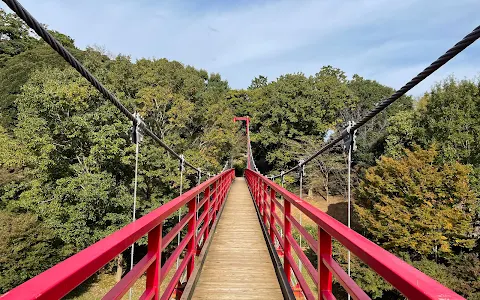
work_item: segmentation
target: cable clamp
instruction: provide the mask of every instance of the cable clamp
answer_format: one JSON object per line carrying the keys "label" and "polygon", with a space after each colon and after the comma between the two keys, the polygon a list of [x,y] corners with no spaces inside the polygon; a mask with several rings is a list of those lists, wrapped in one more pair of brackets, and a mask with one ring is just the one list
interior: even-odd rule
{"label": "cable clamp", "polygon": [[144,123],[140,116],[141,115],[137,112],[133,115],[135,116],[135,120],[133,123],[131,136],[132,140],[132,143],[136,144],[138,140],[138,142],[142,142],[143,138],[143,133],[141,129],[141,127]]}
{"label": "cable clamp", "polygon": [[185,163],[185,159],[183,154],[181,154],[180,157],[180,162],[179,169],[182,173],[185,169],[184,164]]}
{"label": "cable clamp", "polygon": [[306,162],[302,159],[303,160],[299,160],[299,162],[298,166],[300,167],[300,171],[302,176],[305,176],[305,167],[304,162]]}
{"label": "cable clamp", "polygon": [[349,150],[351,146],[352,151],[355,151],[357,149],[356,140],[356,134],[357,130],[352,130],[356,123],[354,121],[350,121],[347,123],[346,132],[349,134],[345,136],[343,140],[344,144],[344,151],[346,152],[350,151]]}

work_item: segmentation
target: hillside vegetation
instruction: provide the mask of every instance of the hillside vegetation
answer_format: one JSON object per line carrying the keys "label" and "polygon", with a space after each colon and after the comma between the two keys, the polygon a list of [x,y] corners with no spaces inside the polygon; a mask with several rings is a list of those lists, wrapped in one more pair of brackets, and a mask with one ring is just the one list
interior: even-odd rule
{"label": "hillside vegetation", "polygon": [[[83,78],[12,14],[0,10],[0,224],[0,294],[5,292],[126,225],[131,221],[135,147],[131,140],[131,124]],[[354,225],[358,232],[469,299],[480,299],[480,208],[478,175],[480,171],[480,81],[460,80],[450,77],[437,84],[421,98],[403,97],[360,130],[357,135],[358,150],[354,152]],[[356,75],[349,77],[341,70],[331,66],[320,67],[316,75],[286,74],[272,81],[263,76],[255,77],[247,90],[233,90],[220,75],[165,59],[140,59],[136,61],[125,55],[111,56],[96,48],[78,49],[73,39],[59,32],[51,32],[131,111],[136,111],[160,138],[193,164],[213,174],[221,171],[225,162],[232,159],[235,165],[244,165],[245,140],[238,124],[232,122],[233,116],[250,115],[252,148],[257,165],[262,173],[275,174],[293,166],[322,146],[328,138],[344,128],[347,121],[358,119],[394,90],[375,81]],[[137,218],[178,196],[180,180],[179,162],[146,136],[140,145]],[[306,167],[305,193],[328,201],[346,194],[345,157],[341,146],[316,159]],[[393,299],[401,297],[390,286],[354,257],[351,276],[374,298]],[[129,255],[128,250],[101,272],[124,275]],[[345,266],[347,252],[336,243],[333,255]],[[196,173],[187,169],[183,190],[196,184]],[[291,174],[286,177],[287,187],[298,192],[298,176]],[[175,215],[164,226],[166,231],[175,224]],[[307,225],[307,230],[316,231],[314,227]]]}

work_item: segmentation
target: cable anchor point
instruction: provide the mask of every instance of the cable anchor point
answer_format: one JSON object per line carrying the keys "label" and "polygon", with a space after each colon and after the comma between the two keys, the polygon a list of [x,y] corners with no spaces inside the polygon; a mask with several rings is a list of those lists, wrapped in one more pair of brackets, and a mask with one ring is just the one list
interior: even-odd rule
{"label": "cable anchor point", "polygon": [[183,154],[180,155],[179,169],[182,173],[185,169],[185,165],[184,167],[185,159],[185,158]]}
{"label": "cable anchor point", "polygon": [[[303,160],[299,160],[299,164],[298,165],[302,176],[305,176],[305,166],[304,164],[305,160],[301,159]],[[282,171],[282,175],[283,177],[283,173]]]}
{"label": "cable anchor point", "polygon": [[356,134],[357,130],[352,130],[356,123],[353,121],[349,121],[347,124],[346,131],[348,134],[343,138],[344,146],[344,151],[347,152],[348,152],[351,147],[352,152],[353,150],[354,152],[357,148],[356,141]]}
{"label": "cable anchor point", "polygon": [[137,142],[142,142],[143,138],[143,133],[141,127],[144,123],[140,116],[140,115],[137,111],[134,115],[135,117],[135,121],[133,122],[131,135],[132,143],[137,144]]}

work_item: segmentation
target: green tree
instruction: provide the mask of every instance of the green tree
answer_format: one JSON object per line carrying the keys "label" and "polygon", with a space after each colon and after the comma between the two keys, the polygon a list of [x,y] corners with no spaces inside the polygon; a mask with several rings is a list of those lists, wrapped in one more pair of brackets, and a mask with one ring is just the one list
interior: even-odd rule
{"label": "green tree", "polygon": [[249,90],[229,90],[226,95],[227,102],[233,111],[236,116],[247,116],[252,115],[253,111],[252,110],[253,102],[249,95]]}
{"label": "green tree", "polygon": [[[409,96],[403,96],[384,111],[379,114],[359,130],[357,134],[357,150],[354,154],[354,161],[359,165],[368,167],[375,164],[375,159],[379,158],[384,152],[384,141],[387,136],[386,128],[389,124],[389,118],[401,111],[407,112],[413,110],[413,99]],[[365,115],[384,99],[394,93],[394,88],[385,86],[374,80],[369,80],[355,74],[347,84],[353,95],[353,105],[348,107],[340,113],[344,122],[352,120],[358,120]]]}
{"label": "green tree", "polygon": [[15,14],[6,12],[0,8],[0,69],[8,59],[25,51],[32,48],[39,43],[37,39],[32,36],[29,27]]}
{"label": "green tree", "polygon": [[386,129],[385,147],[384,154],[396,158],[403,156],[403,148],[412,148],[418,141],[421,130],[416,123],[418,113],[413,110],[408,110],[404,111],[401,111],[387,119],[389,123]]}
{"label": "green tree", "polygon": [[21,95],[17,100],[19,112],[19,122],[15,130],[15,136],[32,154],[32,168],[27,189],[13,199],[6,199],[7,207],[12,210],[33,212],[41,216],[44,221],[70,249],[72,253],[80,250],[129,222],[128,211],[130,207],[129,194],[125,184],[130,181],[129,168],[122,164],[121,157],[126,154],[129,127],[124,120],[117,118],[116,112],[112,106],[98,99],[98,95],[89,84],[73,70],[48,69],[42,72],[36,72],[24,87]]}
{"label": "green tree", "polygon": [[250,91],[248,96],[251,101],[251,107],[248,111],[252,119],[251,135],[253,151],[260,161],[265,161],[265,171],[284,169],[297,164],[300,158],[296,153],[307,140],[314,140],[323,139],[328,129],[333,128],[340,120],[336,111],[345,107],[348,103],[349,91],[346,85],[346,77],[342,71],[329,66],[323,68],[314,76],[307,77],[303,74],[289,74],[281,76],[276,80],[262,87]]}
{"label": "green tree", "polygon": [[[474,251],[470,253],[461,253],[449,259],[448,264],[448,270],[454,285],[450,285],[449,282],[444,283],[453,289],[459,294],[464,296],[468,299],[476,300],[480,300],[480,260],[478,251]],[[432,274],[433,278],[438,278],[433,274]],[[418,267],[423,270],[421,266]],[[425,272],[430,275],[426,270]]]}
{"label": "green tree", "polygon": [[386,249],[396,253],[407,252],[414,257],[449,257],[455,254],[455,249],[471,249],[475,244],[475,240],[472,235],[473,229],[473,218],[472,211],[475,205],[475,195],[470,186],[469,179],[470,168],[459,163],[434,164],[439,152],[434,148],[423,150],[418,148],[413,151],[405,150],[405,156],[398,159],[383,157],[378,161],[377,165],[368,169],[358,188],[355,207],[360,223],[363,227],[368,237]]}
{"label": "green tree", "polygon": [[431,92],[425,95],[424,106],[423,112],[418,123],[420,127],[424,129],[423,142],[426,144],[434,142],[438,142],[439,151],[441,152],[441,159],[445,161],[453,161],[457,160],[466,164],[472,164],[476,167],[480,166],[480,125],[478,121],[480,117],[480,82],[465,80],[457,81],[452,76],[434,86]]}
{"label": "green tree", "polygon": [[[90,245],[131,221],[134,155],[135,146],[130,141],[131,124],[84,79],[73,70],[62,65],[49,65],[53,60],[47,55],[39,67],[35,67],[35,60],[43,49],[39,46],[11,58],[12,67],[25,72],[13,87],[18,90],[12,96],[16,121],[8,124],[9,131],[0,127],[1,155],[0,208],[10,212],[32,214],[54,235],[56,244],[44,254],[61,251],[63,256],[70,255]],[[110,89],[121,98],[126,107],[141,114],[142,118],[157,135],[178,152],[183,153],[190,162],[212,173],[220,171],[233,146],[236,135],[232,121],[233,115],[225,96],[229,85],[217,74],[210,74],[176,62],[141,60],[133,65],[127,56],[119,56],[113,59],[94,49],[89,48],[80,55],[84,64]],[[141,216],[178,196],[179,178],[178,161],[147,136],[140,144],[138,201],[136,215]],[[183,181],[184,190],[195,184],[197,180],[193,171],[188,168]],[[22,55],[28,65],[12,63]],[[166,229],[176,224],[173,218],[165,223]]]}
{"label": "green tree", "polygon": [[0,232],[0,293],[4,293],[57,263],[63,256],[58,240],[56,240],[55,235],[38,217],[30,213],[22,214],[17,214],[0,210],[0,226],[2,229]]}
{"label": "green tree", "polygon": [[268,84],[268,80],[267,77],[260,75],[259,76],[254,78],[251,83],[251,85],[247,88],[251,90],[253,89],[260,88],[265,86]]}
{"label": "green tree", "polygon": [[228,90],[228,83],[222,80],[218,74],[210,74],[176,62],[171,62],[164,59],[155,61],[141,60],[134,66],[134,73],[137,77],[137,85],[138,91],[135,96],[136,105],[147,123],[170,145],[178,152],[185,154],[189,161],[213,173],[222,169],[224,161],[229,157],[229,153],[233,146],[235,138],[233,119],[233,113],[226,99],[226,94]]}
{"label": "green tree", "polygon": [[26,148],[17,140],[10,136],[4,128],[0,124],[0,209],[4,209],[7,203],[2,199],[5,193],[9,192],[11,198],[24,188],[24,186],[28,172],[28,167],[31,166],[33,157]]}

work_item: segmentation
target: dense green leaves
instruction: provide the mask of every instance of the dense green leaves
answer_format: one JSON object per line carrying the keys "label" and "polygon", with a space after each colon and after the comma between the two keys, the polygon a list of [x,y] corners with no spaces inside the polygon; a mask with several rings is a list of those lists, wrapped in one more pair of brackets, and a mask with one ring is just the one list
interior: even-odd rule
{"label": "dense green leaves", "polygon": [[35,46],[39,42],[31,34],[29,27],[14,14],[6,13],[4,9],[0,9],[0,67],[11,57],[21,53],[22,52]]}
{"label": "dense green leaves", "polygon": [[341,120],[338,111],[350,105],[351,93],[347,87],[345,74],[340,70],[329,66],[322,68],[316,75],[307,77],[302,73],[281,75],[276,81],[268,83],[265,77],[261,76],[255,79],[247,91],[230,91],[228,98],[237,115],[249,115],[252,121],[251,126],[251,137],[254,156],[259,162],[258,167],[265,172],[274,169],[280,169],[297,164],[299,158],[296,152],[306,140],[314,141],[322,140],[328,130],[335,127]]}
{"label": "dense green leaves", "polygon": [[[58,55],[30,33],[25,24],[12,15],[1,12],[0,110],[2,123],[0,130],[0,207],[9,225],[19,227],[15,234],[1,239],[9,244],[2,245],[2,255],[9,262],[0,271],[0,288],[5,291],[42,271],[67,256],[75,253],[129,223],[132,219],[134,163],[135,146],[131,142],[131,123]],[[117,96],[130,111],[137,111],[152,130],[164,141],[193,164],[212,174],[221,170],[235,143],[236,134],[232,120],[233,114],[226,100],[228,85],[218,74],[211,74],[174,61],[142,59],[134,63],[126,56],[109,57],[97,49],[88,48],[84,51],[75,49],[72,38],[57,32],[51,33],[71,50],[98,79]],[[179,162],[147,136],[140,144],[138,198],[136,216],[140,217],[176,197],[179,192]],[[15,260],[10,253],[4,255],[22,235],[22,230],[39,238],[27,239],[22,249],[26,254],[18,257],[21,268],[11,268]],[[196,174],[187,168],[183,184],[185,190],[197,182]],[[38,227],[38,234],[17,225],[23,216],[28,226]],[[173,223],[169,221],[164,226],[167,230]],[[37,257],[38,263],[30,263]]]}
{"label": "dense green leaves", "polygon": [[471,213],[474,209],[476,198],[469,185],[469,178],[470,168],[457,163],[436,165],[432,164],[438,155],[435,149],[424,150],[418,149],[414,151],[405,150],[405,156],[397,160],[383,156],[376,166],[368,169],[358,189],[356,210],[360,218],[360,222],[373,240],[387,249],[397,253],[404,251],[423,257],[447,257],[452,255],[455,247],[470,249],[475,245],[475,240],[472,236],[473,228],[473,217]]}
{"label": "dense green leaves", "polygon": [[4,293],[28,279],[36,275],[59,261],[63,255],[59,243],[55,238],[55,234],[33,214],[17,214],[4,211],[0,211],[0,243],[0,293]]}
{"label": "dense green leaves", "polygon": [[425,100],[426,104],[422,115],[419,122],[425,131],[423,138],[426,142],[437,141],[442,155],[442,159],[449,161],[456,160],[478,166],[480,165],[480,125],[478,121],[480,118],[480,82],[463,80],[458,82],[453,78],[449,78],[444,81],[434,86],[431,92],[427,95]]}
{"label": "dense green leaves", "polygon": [[[363,166],[370,166],[375,164],[375,159],[384,153],[385,139],[390,136],[385,130],[390,123],[389,118],[399,113],[404,113],[408,114],[413,108],[413,99],[409,96],[403,96],[357,131],[358,150],[354,154],[354,159],[355,163]],[[376,81],[365,79],[358,75],[354,75],[348,83],[348,85],[354,96],[354,105],[349,109],[342,112],[344,121],[353,120],[358,120],[365,115],[377,105],[382,100],[393,94],[394,89],[383,85]]]}
{"label": "dense green leaves", "polygon": [[[0,9],[0,224],[4,229],[0,241],[0,292],[4,292],[125,225],[131,221],[135,147],[131,142],[131,124],[83,78],[37,37],[15,16]],[[356,218],[361,232],[377,243],[466,297],[479,299],[478,239],[480,234],[480,208],[478,204],[480,164],[479,134],[480,94],[478,81],[458,81],[450,78],[440,83],[416,102],[409,96],[403,97],[360,129],[357,136],[358,148],[353,159]],[[253,155],[262,173],[277,172],[296,165],[300,159],[312,154],[333,135],[343,130],[347,121],[358,120],[384,98],[392,94],[393,89],[358,75],[348,78],[342,70],[327,65],[310,77],[301,73],[285,74],[272,81],[261,75],[253,79],[247,90],[232,90],[220,75],[165,59],[141,59],[134,62],[127,56],[110,57],[97,48],[76,49],[73,40],[62,33],[51,31],[130,111],[139,113],[146,124],[166,143],[204,171],[215,173],[221,170],[226,160],[233,158],[235,168],[244,166],[246,139],[238,124],[232,122],[233,116],[250,116]],[[179,162],[146,135],[140,145],[138,187],[137,218],[178,196],[179,191]],[[345,157],[341,146],[307,164],[304,185],[311,193],[323,195],[325,199],[345,193]],[[400,297],[389,285],[355,257],[352,262],[352,277],[374,298],[391,298]],[[196,174],[187,168],[183,184],[184,191],[197,183]],[[346,250],[335,242],[334,255],[343,267],[346,263]],[[286,178],[287,184],[294,185],[298,179],[294,173]],[[174,225],[174,217],[164,224],[165,230]]]}
{"label": "dense green leaves", "polygon": [[[330,66],[326,66],[313,76],[308,77],[300,73],[282,75],[274,81],[268,82],[265,76],[260,76],[254,79],[248,90],[230,91],[227,97],[236,115],[249,115],[252,121],[251,126],[251,135],[253,152],[258,163],[258,167],[264,172],[277,171],[291,167],[297,164],[299,159],[307,155],[303,145],[315,143],[318,150],[328,131],[335,133],[343,130],[347,121],[359,119],[375,106],[381,99],[392,94],[394,90],[371,80],[367,80],[355,74],[350,81],[342,70]],[[359,149],[355,154],[355,162],[366,165],[372,165],[382,152],[384,147],[385,131],[388,124],[388,118],[400,111],[411,111],[413,101],[411,97],[403,97],[386,112],[381,114],[358,133]]]}
{"label": "dense green leaves", "polygon": [[[364,231],[367,236],[394,253],[409,256],[413,265],[468,298],[478,299],[480,294],[478,268],[471,266],[478,262],[478,255],[480,231],[480,214],[478,177],[480,166],[478,154],[479,85],[477,81],[462,80],[458,81],[451,77],[433,86],[431,91],[419,99],[414,110],[401,111],[389,117],[386,133],[384,157],[379,160],[375,166],[367,170],[358,189],[356,210]],[[464,269],[469,272],[457,272]]]}

